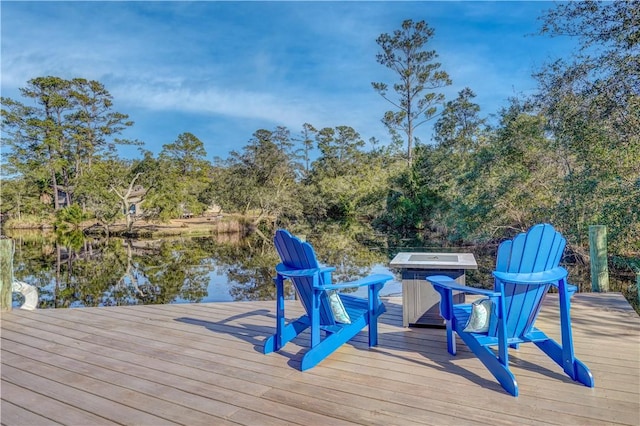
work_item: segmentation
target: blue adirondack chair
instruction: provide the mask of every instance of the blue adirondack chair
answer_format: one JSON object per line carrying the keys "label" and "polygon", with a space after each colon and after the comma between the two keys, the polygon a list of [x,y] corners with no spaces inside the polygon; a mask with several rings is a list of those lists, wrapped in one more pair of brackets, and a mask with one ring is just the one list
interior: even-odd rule
{"label": "blue adirondack chair", "polygon": [[[364,327],[368,326],[369,346],[377,346],[377,319],[385,310],[384,304],[379,300],[379,292],[387,281],[393,279],[391,275],[375,274],[356,281],[340,284],[332,284],[331,273],[336,268],[320,266],[311,245],[298,239],[285,230],[278,230],[274,238],[275,246],[282,262],[276,266],[276,308],[277,314],[276,333],[267,339],[264,345],[264,354],[280,350],[288,342],[310,327],[311,347],[304,355],[301,364],[302,371],[312,368],[361,331]],[[290,279],[307,314],[287,323],[285,318],[284,299],[284,283],[285,279]],[[338,289],[368,286],[368,299],[337,293]]]}
{"label": "blue adirondack chair", "polygon": [[[447,276],[431,276],[426,278],[441,295],[440,311],[446,322],[447,344],[449,353],[456,355],[454,331],[496,378],[503,387],[514,396],[518,396],[518,386],[515,378],[509,368],[508,347],[517,348],[520,343],[532,342],[558,364],[572,379],[590,387],[594,387],[594,380],[590,371],[574,354],[570,315],[570,299],[577,287],[566,283],[567,271],[562,267],[558,266],[566,244],[564,237],[549,224],[540,224],[499,245],[494,275],[494,291],[461,286]],[[542,301],[551,286],[557,287],[559,295],[562,346],[534,326]],[[468,304],[454,304],[453,291],[458,291],[485,296],[484,300]],[[497,353],[491,348],[497,346]]]}

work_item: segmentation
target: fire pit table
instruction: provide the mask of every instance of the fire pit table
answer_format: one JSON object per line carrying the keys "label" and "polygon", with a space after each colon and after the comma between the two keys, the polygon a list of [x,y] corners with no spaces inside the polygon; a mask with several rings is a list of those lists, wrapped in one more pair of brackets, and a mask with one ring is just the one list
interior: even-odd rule
{"label": "fire pit table", "polygon": [[[426,280],[426,277],[436,275],[447,275],[461,284],[465,284],[465,269],[477,269],[477,263],[472,253],[445,253],[399,252],[390,263],[390,267],[402,270],[403,326],[444,327],[444,321],[440,315],[439,310],[440,296]],[[455,297],[457,302],[464,302],[464,293],[458,293]]]}

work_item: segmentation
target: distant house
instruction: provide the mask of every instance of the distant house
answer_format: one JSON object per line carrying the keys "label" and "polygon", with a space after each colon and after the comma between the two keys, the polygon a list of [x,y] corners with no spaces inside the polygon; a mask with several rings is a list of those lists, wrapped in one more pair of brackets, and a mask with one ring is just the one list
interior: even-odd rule
{"label": "distant house", "polygon": [[134,216],[143,216],[142,202],[145,195],[147,191],[141,186],[137,186],[133,188],[128,200],[129,204],[129,211],[124,214],[130,214]]}
{"label": "distant house", "polygon": [[70,206],[70,205],[69,201],[71,197],[70,190],[64,187],[58,186],[57,189],[57,194],[58,204],[60,208],[65,208]]}
{"label": "distant house", "polygon": [[[58,185],[57,190],[56,197],[59,208],[64,208],[69,206],[68,200],[70,199],[68,192],[70,191],[66,188]],[[50,205],[53,203],[54,199],[50,194],[46,193],[42,193],[39,198],[42,203]]]}

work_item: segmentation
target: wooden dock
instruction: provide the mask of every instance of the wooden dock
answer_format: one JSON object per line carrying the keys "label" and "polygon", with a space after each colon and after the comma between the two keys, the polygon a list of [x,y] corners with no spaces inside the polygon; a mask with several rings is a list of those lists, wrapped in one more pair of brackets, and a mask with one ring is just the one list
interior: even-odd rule
{"label": "wooden dock", "polygon": [[[0,421],[2,425],[91,425],[114,424],[147,425],[276,425],[287,424],[312,425],[458,425],[471,424],[640,425],[640,318],[620,294],[575,294],[572,308],[575,354],[592,369],[597,387],[591,389],[572,381],[534,345],[524,345],[510,357],[521,390],[517,399],[507,394],[461,341],[456,358],[446,352],[446,340],[443,329],[403,328],[400,298],[386,299],[388,311],[381,319],[379,347],[369,350],[364,332],[313,369],[303,373],[297,370],[303,345],[289,344],[282,353],[262,355],[262,343],[275,328],[274,302],[243,302],[91,308],[4,312],[1,324],[1,404]],[[549,295],[537,324],[550,335],[559,338],[557,299]],[[301,313],[296,301],[287,301],[287,317]]]}

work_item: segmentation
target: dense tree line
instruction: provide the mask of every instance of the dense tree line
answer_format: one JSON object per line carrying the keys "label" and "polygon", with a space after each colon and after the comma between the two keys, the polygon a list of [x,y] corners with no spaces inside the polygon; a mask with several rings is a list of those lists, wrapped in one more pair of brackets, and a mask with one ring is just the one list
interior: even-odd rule
{"label": "dense tree line", "polygon": [[[111,96],[100,82],[44,76],[30,80],[21,93],[29,104],[2,98],[2,138],[3,148],[2,216],[18,219],[59,213],[62,205],[80,207],[80,219],[90,217],[107,227],[124,218],[130,228],[137,219],[163,220],[188,214],[200,215],[214,202],[228,211],[251,215],[256,223],[313,228],[329,224],[346,228],[365,226],[410,235],[438,236],[456,241],[478,242],[501,238],[541,221],[550,222],[567,235],[575,251],[586,246],[589,224],[608,225],[611,250],[631,256],[640,250],[640,8],[637,0],[604,3],[591,1],[562,3],[542,17],[542,35],[578,37],[580,45],[574,56],[551,63],[536,72],[539,89],[534,97],[512,99],[501,111],[483,114],[470,87],[459,92],[456,98],[448,100],[436,91],[451,82],[427,44],[434,31],[425,23],[406,20],[396,33],[380,35],[378,62],[396,72],[400,82],[391,85],[398,98],[391,97],[386,83],[374,83],[372,87],[397,108],[382,117],[392,136],[387,144],[372,139],[369,150],[357,130],[345,125],[318,129],[306,122],[294,136],[289,128],[259,129],[242,149],[209,163],[204,145],[193,133],[180,134],[174,142],[165,145],[157,156],[143,149],[139,159],[127,160],[117,157],[116,144],[142,144],[116,137],[131,123],[126,115],[112,111]],[[434,121],[434,143],[421,143],[413,130],[428,120]],[[143,215],[130,211],[134,195],[142,199]],[[407,151],[398,131],[406,133]]]}

